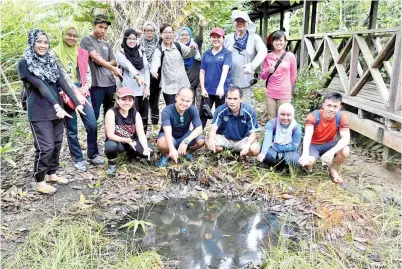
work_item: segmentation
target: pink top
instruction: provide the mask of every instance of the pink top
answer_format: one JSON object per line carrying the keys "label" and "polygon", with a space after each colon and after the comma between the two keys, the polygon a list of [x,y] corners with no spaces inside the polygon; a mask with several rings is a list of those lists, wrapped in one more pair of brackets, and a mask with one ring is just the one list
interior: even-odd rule
{"label": "pink top", "polygon": [[[287,54],[279,65],[275,72],[270,77],[266,91],[266,95],[274,99],[282,100],[287,99],[291,99],[292,87],[296,80],[297,76],[297,65],[295,56],[292,52],[287,52]],[[269,66],[275,66],[279,58],[276,57],[274,52],[269,52],[263,62],[263,71],[261,74],[261,79],[266,80],[269,74]]]}

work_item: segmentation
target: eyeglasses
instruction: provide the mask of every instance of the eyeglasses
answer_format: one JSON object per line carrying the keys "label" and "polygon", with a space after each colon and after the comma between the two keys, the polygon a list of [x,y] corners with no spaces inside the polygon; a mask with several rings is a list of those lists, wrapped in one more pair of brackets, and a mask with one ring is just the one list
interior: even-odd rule
{"label": "eyeglasses", "polygon": [[69,33],[66,33],[66,35],[67,37],[77,39],[78,37],[78,35],[74,35]]}
{"label": "eyeglasses", "polygon": [[182,36],[189,36],[189,34],[185,32],[183,32],[179,35]]}
{"label": "eyeglasses", "polygon": [[136,38],[127,38],[128,41],[136,41],[138,39]]}
{"label": "eyeglasses", "polygon": [[152,29],[147,29],[143,31],[146,33],[152,33],[155,31]]}
{"label": "eyeglasses", "polygon": [[173,32],[171,31],[165,31],[161,33],[169,35],[167,34],[173,34]]}

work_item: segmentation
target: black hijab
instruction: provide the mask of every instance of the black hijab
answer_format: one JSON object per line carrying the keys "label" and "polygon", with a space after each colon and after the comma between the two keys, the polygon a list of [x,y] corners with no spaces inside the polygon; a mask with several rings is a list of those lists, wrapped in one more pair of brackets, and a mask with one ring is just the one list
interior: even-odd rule
{"label": "black hijab", "polygon": [[[141,56],[140,57],[138,42],[139,42],[138,37],[139,36],[137,32],[133,29],[127,29],[124,34],[123,40],[121,45],[124,50],[124,53],[126,57],[138,71],[141,71],[144,67],[143,60]],[[137,38],[137,44],[134,48],[130,48],[127,44],[127,38],[132,34],[134,34]]]}

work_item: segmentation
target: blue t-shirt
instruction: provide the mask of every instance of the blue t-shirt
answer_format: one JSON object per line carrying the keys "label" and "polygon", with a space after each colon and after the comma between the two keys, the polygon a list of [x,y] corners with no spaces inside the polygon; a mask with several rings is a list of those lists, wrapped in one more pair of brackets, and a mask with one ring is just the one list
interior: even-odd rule
{"label": "blue t-shirt", "polygon": [[233,115],[233,114],[227,104],[222,105],[217,108],[215,112],[212,124],[218,127],[217,133],[224,135],[228,139],[237,141],[241,140],[246,137],[249,136],[250,132],[254,132],[258,130],[259,126],[258,125],[256,114],[253,108],[245,103],[241,103],[240,110],[237,116]]}
{"label": "blue t-shirt", "polygon": [[225,81],[224,88],[225,94],[231,83],[231,76],[230,71],[232,64],[232,53],[225,48],[221,48],[223,49],[214,56],[211,49],[205,52],[203,56],[200,69],[205,70],[205,87],[208,93],[209,94],[214,95],[216,94],[216,90],[219,84],[221,78],[222,70],[224,65],[228,65],[230,69],[227,76]]}
{"label": "blue t-shirt", "polygon": [[182,116],[177,112],[175,104],[171,104],[167,106],[162,110],[161,118],[162,124],[161,128],[160,133],[164,133],[163,128],[165,126],[172,126],[172,136],[176,139],[180,138],[188,131],[190,127],[190,122],[196,128],[202,125],[199,114],[198,110],[193,104],[186,110]]}

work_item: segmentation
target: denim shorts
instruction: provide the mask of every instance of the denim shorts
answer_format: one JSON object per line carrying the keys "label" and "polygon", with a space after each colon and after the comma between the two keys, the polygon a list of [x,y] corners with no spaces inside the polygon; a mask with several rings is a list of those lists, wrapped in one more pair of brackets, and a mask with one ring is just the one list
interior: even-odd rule
{"label": "denim shorts", "polygon": [[[176,149],[177,149],[183,140],[184,140],[190,135],[192,131],[190,130],[188,130],[182,137],[178,138],[176,138],[172,137],[173,141],[173,143]],[[190,141],[189,146],[193,146],[194,145],[200,140],[206,138],[202,135],[200,135],[193,139],[194,140]],[[157,139],[159,139],[164,136],[165,136],[164,132],[160,132]]]}
{"label": "denim shorts", "polygon": [[311,144],[309,148],[309,155],[314,157],[317,158],[321,156],[334,147],[339,142],[336,140],[323,144]]}

